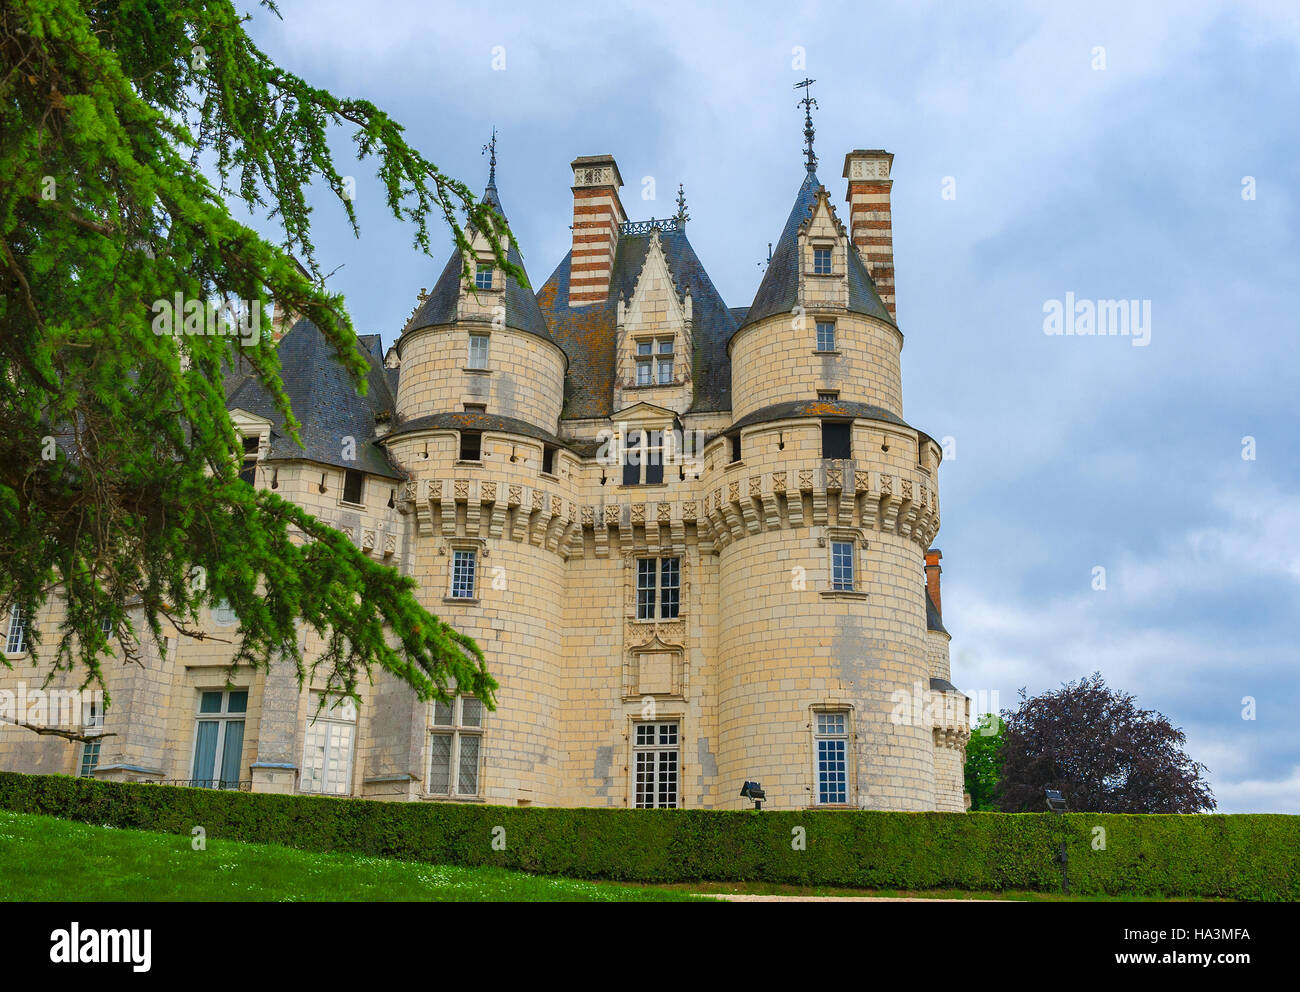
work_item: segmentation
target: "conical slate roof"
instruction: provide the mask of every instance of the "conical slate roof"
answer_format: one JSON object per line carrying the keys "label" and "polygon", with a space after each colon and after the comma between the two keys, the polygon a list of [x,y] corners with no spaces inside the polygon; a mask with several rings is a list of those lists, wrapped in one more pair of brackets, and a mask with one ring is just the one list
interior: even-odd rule
{"label": "conical slate roof", "polygon": [[[227,397],[227,409],[241,409],[272,422],[269,460],[306,460],[396,479],[404,478],[375,443],[376,414],[392,416],[395,406],[384,367],[379,335],[358,335],[358,345],[369,364],[367,395],[360,397],[347,370],[337,360],[329,343],[314,324],[303,318],[276,345],[281,367],[281,378],[293,412],[300,424],[301,446],[293,443],[284,428],[284,422],[270,394],[255,377],[248,377]],[[344,438],[353,438],[356,460],[344,459]]]}
{"label": "conical slate roof", "polygon": [[[463,260],[460,251],[454,249],[432,291],[407,324],[407,331],[455,322],[463,268]],[[507,276],[503,297],[506,327],[532,334],[554,343],[533,291]],[[489,182],[482,201],[491,206],[504,218],[505,214],[494,182]],[[516,246],[510,245],[507,251],[507,259],[521,270],[525,269],[521,253]]]}
{"label": "conical slate roof", "polygon": [[[790,313],[798,304],[798,231],[801,224],[810,217],[821,185],[815,173],[810,171],[805,177],[783,230],[772,252],[772,257],[752,303],[744,317],[742,328],[777,313]],[[895,322],[882,302],[858,252],[851,245],[848,254],[848,311],[875,317],[895,326]]]}

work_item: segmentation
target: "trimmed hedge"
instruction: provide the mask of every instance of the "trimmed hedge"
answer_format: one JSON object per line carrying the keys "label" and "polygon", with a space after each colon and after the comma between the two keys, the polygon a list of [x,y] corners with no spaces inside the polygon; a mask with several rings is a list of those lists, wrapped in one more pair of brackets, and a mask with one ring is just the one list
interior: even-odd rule
{"label": "trimmed hedge", "polygon": [[[1210,815],[899,813],[864,811],[767,811],[647,810],[481,806],[242,793],[0,772],[0,808],[115,827],[185,834],[202,825],[208,837],[457,865],[486,865],[571,877],[659,883],[704,880],[758,880],[776,883],[888,889],[1055,890],[1061,883],[1056,848],[1067,841],[1071,893],[1295,901],[1300,898],[1300,817],[1276,814]],[[1105,850],[1093,850],[1095,827],[1105,829]],[[504,827],[505,850],[493,848],[494,829]],[[807,849],[795,850],[791,841],[802,826]]]}

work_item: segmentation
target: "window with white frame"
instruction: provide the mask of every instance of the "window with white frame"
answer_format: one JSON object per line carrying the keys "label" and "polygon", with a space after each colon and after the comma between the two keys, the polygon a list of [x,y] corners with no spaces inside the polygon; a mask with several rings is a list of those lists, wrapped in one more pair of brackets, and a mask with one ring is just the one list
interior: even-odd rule
{"label": "window with white frame", "polygon": [[489,343],[490,335],[474,333],[469,335],[469,347],[467,365],[468,369],[481,370],[489,369]]}
{"label": "window with white frame", "polygon": [[656,362],[656,371],[657,385],[669,385],[673,383],[674,360],[674,343],[672,339],[661,339],[656,342],[657,357]]}
{"label": "window with white frame", "polygon": [[200,692],[196,724],[195,743],[190,782],[193,787],[220,789],[239,789],[242,755],[248,698],[248,690],[211,690]]}
{"label": "window with white frame", "polygon": [[663,483],[664,478],[664,431],[652,431],[629,430],[624,441],[622,453],[622,485],[651,485]]}
{"label": "window with white frame", "polygon": [[821,275],[830,275],[832,272],[832,249],[829,247],[814,247],[813,252],[813,258],[814,264],[813,268],[814,274]]}
{"label": "window with white frame", "polygon": [[304,733],[304,748],[300,779],[300,790],[309,793],[344,796],[350,795],[356,735],[357,711],[352,699],[332,700],[320,693],[314,691],[311,695],[311,707]]}
{"label": "window with white frame", "polygon": [[83,711],[83,722],[85,736],[94,738],[82,742],[82,747],[78,775],[84,778],[92,778],[100,758],[101,738],[94,736],[97,732],[102,732],[103,724],[103,714],[98,702],[91,701],[85,704]]}
{"label": "window with white frame", "polygon": [[260,436],[252,436],[243,438],[243,454],[240,467],[239,478],[251,485],[256,485],[256,470],[260,452]]}
{"label": "window with white frame", "polygon": [[671,337],[636,341],[636,382],[637,386],[662,385],[671,385],[673,381],[674,363],[674,341]]}
{"label": "window with white frame", "polygon": [[11,607],[5,641],[5,654],[19,654],[26,650],[26,633],[27,617],[26,613],[18,603],[14,603]]}
{"label": "window with white frame", "polygon": [[464,599],[471,600],[475,598],[476,588],[477,552],[472,549],[452,549],[450,597],[454,599]]}
{"label": "window with white frame", "polygon": [[836,351],[835,330],[835,322],[818,320],[816,324],[816,350],[820,352],[832,352]]}
{"label": "window with white frame", "polygon": [[634,808],[677,808],[679,804],[679,735],[677,722],[635,723],[633,747]]}
{"label": "window with white frame", "polygon": [[835,591],[855,591],[856,587],[855,562],[856,543],[852,541],[835,540],[831,542],[831,588]]}
{"label": "window with white frame", "polygon": [[475,797],[480,794],[480,788],[484,710],[482,701],[472,696],[457,695],[449,703],[437,700],[431,705],[430,747],[426,791],[429,795]]}
{"label": "window with white frame", "polygon": [[637,620],[674,619],[680,615],[680,558],[675,557],[637,559]]}
{"label": "window with white frame", "polygon": [[491,290],[493,287],[493,278],[494,268],[492,264],[477,263],[475,278],[475,287],[479,290]]}
{"label": "window with white frame", "polygon": [[848,804],[848,764],[849,716],[846,711],[815,712],[814,737],[817,804]]}

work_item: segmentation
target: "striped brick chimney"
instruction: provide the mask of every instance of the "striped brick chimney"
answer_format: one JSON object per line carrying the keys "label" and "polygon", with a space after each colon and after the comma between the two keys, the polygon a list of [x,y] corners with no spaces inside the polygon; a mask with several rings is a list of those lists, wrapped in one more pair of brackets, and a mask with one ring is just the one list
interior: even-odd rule
{"label": "striped brick chimney", "polygon": [[615,160],[609,155],[578,157],[571,164],[574,176],[573,199],[572,249],[570,271],[569,306],[581,306],[602,302],[606,298],[621,225],[627,220],[618,195],[622,182]]}
{"label": "striped brick chimney", "polygon": [[843,176],[849,180],[846,199],[850,206],[850,221],[852,237],[884,303],[892,316],[896,316],[894,267],[890,197],[892,184],[891,173],[893,154],[882,150],[856,150],[846,155]]}
{"label": "striped brick chimney", "polygon": [[940,577],[942,569],[939,563],[943,553],[937,548],[930,548],[925,553],[925,572],[928,591],[938,613],[942,618],[942,611],[940,589]]}

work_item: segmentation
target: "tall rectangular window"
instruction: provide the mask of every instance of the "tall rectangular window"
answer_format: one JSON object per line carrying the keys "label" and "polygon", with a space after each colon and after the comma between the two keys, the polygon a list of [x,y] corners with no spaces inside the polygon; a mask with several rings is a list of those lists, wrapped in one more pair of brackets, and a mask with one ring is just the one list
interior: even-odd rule
{"label": "tall rectangular window", "polygon": [[679,804],[678,788],[679,780],[679,736],[677,722],[636,723],[633,749],[634,759],[635,808],[677,808]]}
{"label": "tall rectangular window", "polygon": [[623,460],[622,485],[659,484],[663,482],[664,472],[663,431],[642,431],[630,430],[625,438],[622,455]]}
{"label": "tall rectangular window", "polygon": [[243,455],[239,475],[240,479],[255,486],[256,476],[256,468],[258,460],[260,445],[260,437],[244,437],[243,442]]}
{"label": "tall rectangular window", "polygon": [[636,344],[637,359],[636,363],[637,381],[638,386],[653,385],[653,341],[641,341]]}
{"label": "tall rectangular window", "polygon": [[817,712],[814,736],[818,804],[846,804],[848,800],[848,714],[844,712]]}
{"label": "tall rectangular window", "polygon": [[467,367],[476,370],[486,370],[489,366],[489,334],[469,334],[469,349]]}
{"label": "tall rectangular window", "polygon": [[483,704],[473,696],[457,696],[449,703],[435,701],[431,708],[430,749],[426,790],[430,795],[474,797],[480,794],[483,721]]}
{"label": "tall rectangular window", "polygon": [[680,615],[680,558],[674,557],[637,559],[637,620],[674,619]]}
{"label": "tall rectangular window", "polygon": [[814,274],[823,275],[829,275],[832,271],[832,250],[829,248],[816,247],[813,249],[814,255]]}
{"label": "tall rectangular window", "polygon": [[[101,744],[101,739],[95,738],[83,742],[82,747],[78,775],[84,778],[92,778],[99,761]],[[84,732],[89,738],[97,731],[102,731],[103,725],[103,714],[96,702],[91,702],[86,705],[83,716]]]}
{"label": "tall rectangular window", "polygon": [[475,279],[475,285],[477,290],[491,290],[493,287],[493,279],[494,267],[490,264],[479,263],[476,268]]}
{"label": "tall rectangular window", "polygon": [[454,549],[453,554],[451,580],[451,598],[458,599],[475,599],[476,575],[476,551],[467,549]]}
{"label": "tall rectangular window", "polygon": [[25,611],[15,602],[11,607],[5,641],[5,654],[21,654],[26,648],[26,624],[27,620]]}
{"label": "tall rectangular window", "polygon": [[833,541],[831,545],[831,586],[834,591],[855,591],[855,575],[854,560],[855,544],[851,541]]}
{"label": "tall rectangular window", "polygon": [[831,321],[820,321],[816,321],[816,350],[820,352],[832,352],[836,351],[835,330],[835,323]]}
{"label": "tall rectangular window", "polygon": [[195,744],[190,783],[193,787],[219,789],[239,789],[248,690],[213,690],[200,692],[196,726]]}
{"label": "tall rectangular window", "polygon": [[365,475],[360,470],[346,469],[344,475],[344,482],[342,498],[344,502],[358,505],[362,504]]}
{"label": "tall rectangular window", "polygon": [[311,707],[304,733],[304,748],[300,780],[300,790],[307,793],[345,796],[350,794],[357,719],[355,703],[349,698],[339,702],[325,699],[325,706],[321,708],[323,694],[312,692]]}
{"label": "tall rectangular window", "polygon": [[657,342],[657,384],[662,385],[671,385],[673,380],[674,360],[674,343],[672,339],[662,339]]}
{"label": "tall rectangular window", "polygon": [[822,457],[830,459],[847,459],[852,457],[851,446],[851,436],[852,424],[845,422],[822,422]]}

